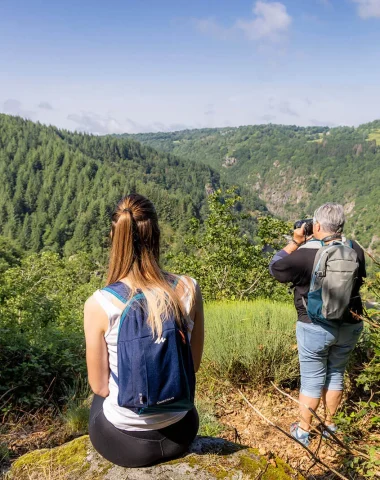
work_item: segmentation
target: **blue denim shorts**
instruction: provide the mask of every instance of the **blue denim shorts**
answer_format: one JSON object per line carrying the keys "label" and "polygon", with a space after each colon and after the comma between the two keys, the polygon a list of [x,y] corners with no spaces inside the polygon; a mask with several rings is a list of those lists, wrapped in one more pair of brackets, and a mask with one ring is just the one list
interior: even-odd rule
{"label": "blue denim shorts", "polygon": [[298,320],[296,331],[300,365],[301,381],[301,393],[312,398],[321,398],[323,389],[342,391],[344,384],[344,374],[350,355],[354,348],[358,340],[363,329],[363,322],[352,324],[323,324],[305,323]]}

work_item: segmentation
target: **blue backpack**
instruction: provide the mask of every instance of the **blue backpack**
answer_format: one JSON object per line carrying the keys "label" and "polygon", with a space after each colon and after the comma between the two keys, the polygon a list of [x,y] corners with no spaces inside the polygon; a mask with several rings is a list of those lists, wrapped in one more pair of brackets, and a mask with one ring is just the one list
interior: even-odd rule
{"label": "blue backpack", "polygon": [[[127,408],[140,415],[158,413],[188,411],[194,407],[195,382],[195,375],[191,349],[188,337],[185,319],[181,318],[181,327],[176,321],[174,315],[163,322],[163,329],[161,338],[153,337],[151,329],[147,322],[147,306],[144,294],[140,290],[130,299],[130,288],[122,282],[117,282],[102,289],[112,294],[125,304],[120,320],[117,343],[118,375],[111,371],[112,376],[118,386],[118,405]],[[173,285],[174,289],[178,280]]]}

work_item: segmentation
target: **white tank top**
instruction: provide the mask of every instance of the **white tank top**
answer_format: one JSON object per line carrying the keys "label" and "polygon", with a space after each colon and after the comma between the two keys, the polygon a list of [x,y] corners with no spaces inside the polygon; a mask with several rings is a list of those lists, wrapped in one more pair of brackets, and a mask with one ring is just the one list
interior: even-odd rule
{"label": "white tank top", "polygon": [[[166,412],[158,414],[139,415],[124,407],[120,407],[117,400],[118,396],[118,387],[111,374],[109,377],[109,396],[104,400],[103,407],[104,414],[108,421],[118,428],[123,430],[132,431],[155,430],[164,428],[179,421],[185,416],[187,412]],[[110,369],[118,376],[117,361],[117,340],[119,323],[122,310],[113,304],[111,300],[112,294],[106,291],[97,290],[93,295],[96,300],[107,314],[109,322],[109,327],[104,336],[107,345]],[[190,288],[181,299],[188,317],[189,341],[194,324],[189,315],[192,301]],[[188,277],[181,277],[181,280],[186,284]],[[197,284],[195,280],[191,278],[195,288]]]}

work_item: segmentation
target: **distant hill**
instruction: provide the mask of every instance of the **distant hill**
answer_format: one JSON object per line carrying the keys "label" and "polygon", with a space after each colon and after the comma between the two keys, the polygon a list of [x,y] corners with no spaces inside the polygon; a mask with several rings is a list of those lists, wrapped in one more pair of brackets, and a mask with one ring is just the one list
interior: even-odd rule
{"label": "distant hill", "polygon": [[[206,165],[186,160],[181,160],[170,154],[157,151],[148,146],[143,146],[135,140],[93,136],[65,131],[35,123],[16,117],[0,115],[0,234],[14,239],[26,250],[37,251],[44,249],[62,252],[69,255],[79,250],[101,252],[106,245],[110,228],[111,214],[118,200],[125,194],[136,191],[149,197],[156,205],[167,246],[173,247],[187,229],[189,219],[194,216],[201,219],[204,213],[207,193],[221,185],[219,173]],[[257,197],[246,203],[249,210],[265,210],[264,204]]]}
{"label": "distant hill", "polygon": [[295,126],[269,125],[246,126],[235,128],[188,130],[170,133],[137,134],[132,137],[145,144],[189,160],[208,164],[218,171],[229,182],[235,182],[249,189],[253,196],[258,194],[272,212],[286,219],[295,219],[305,215],[311,215],[315,208],[326,201],[336,201],[344,204],[348,219],[347,233],[362,242],[365,246],[380,251],[380,120],[356,128],[346,127],[331,128],[325,127],[310,127],[304,128]]}

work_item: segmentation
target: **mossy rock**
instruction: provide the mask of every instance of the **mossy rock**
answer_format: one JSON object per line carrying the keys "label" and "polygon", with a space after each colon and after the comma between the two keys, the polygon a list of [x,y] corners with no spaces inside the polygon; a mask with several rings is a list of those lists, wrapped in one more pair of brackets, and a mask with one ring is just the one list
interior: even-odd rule
{"label": "mossy rock", "polygon": [[152,467],[128,469],[115,466],[101,457],[92,447],[88,436],[83,436],[61,446],[51,449],[36,450],[21,457],[15,461],[6,476],[6,480],[169,480],[173,479],[177,480],[188,479],[205,480],[222,479],[239,480],[257,478],[264,480],[270,480],[303,479],[293,470],[285,463],[278,458],[274,462],[270,463],[255,450],[222,439],[207,437],[198,437],[191,446],[190,453],[183,457]]}

